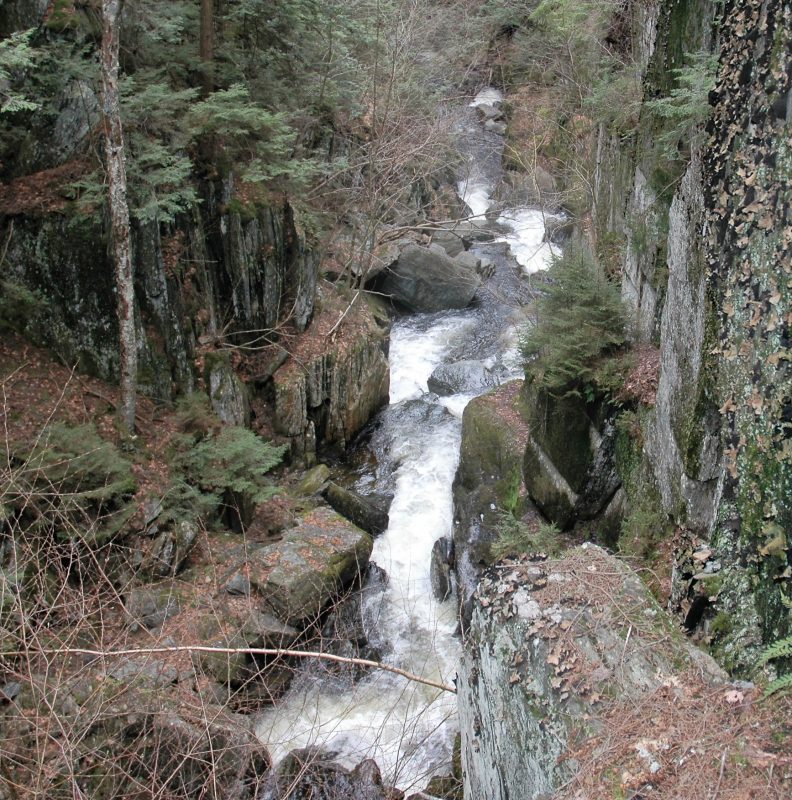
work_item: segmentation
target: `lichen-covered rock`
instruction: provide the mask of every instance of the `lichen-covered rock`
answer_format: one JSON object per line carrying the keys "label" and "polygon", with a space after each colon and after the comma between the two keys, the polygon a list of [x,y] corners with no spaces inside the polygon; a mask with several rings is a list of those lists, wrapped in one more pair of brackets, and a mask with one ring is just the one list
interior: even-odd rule
{"label": "lichen-covered rock", "polygon": [[522,467],[528,432],[522,409],[521,391],[523,380],[505,384],[489,393],[473,399],[464,410],[459,464],[453,486],[455,567],[458,580],[459,600],[464,610],[478,580],[480,569],[488,560],[488,543],[497,538],[501,514],[518,514],[522,511],[525,495],[522,476]]}
{"label": "lichen-covered rock", "polygon": [[665,510],[694,530],[706,531],[714,520],[717,485],[721,471],[720,434],[720,416],[714,402],[711,366],[714,341],[707,341],[707,323],[712,311],[706,288],[707,276],[699,238],[704,204],[699,163],[695,158],[686,173],[672,203],[669,216],[668,259],[669,278],[661,328],[661,367],[655,410],[648,428],[645,446]]}
{"label": "lichen-covered rock", "polygon": [[433,249],[408,244],[401,252],[397,261],[378,281],[378,289],[411,311],[428,312],[467,307],[472,300],[480,281],[475,271],[446,255],[441,248]]}
{"label": "lichen-covered rock", "polygon": [[575,765],[560,759],[575,735],[578,742],[596,731],[598,712],[608,698],[639,701],[686,669],[694,668],[711,685],[726,679],[713,660],[690,643],[658,606],[640,579],[622,562],[593,545],[584,545],[553,561],[522,559],[505,561],[486,574],[477,590],[458,680],[460,720],[466,798],[496,800],[519,797],[528,800],[550,795],[574,773]]}
{"label": "lichen-covered rock", "polygon": [[297,526],[287,532],[281,540],[273,544],[249,548],[244,569],[252,589],[260,599],[262,606],[282,622],[299,627],[304,620],[316,620],[324,609],[340,591],[365,575],[373,544],[370,536],[327,507],[320,507],[305,515]]}
{"label": "lichen-covered rock", "polygon": [[386,355],[386,337],[373,312],[365,302],[359,301],[350,308],[345,319],[346,325],[336,337],[328,338],[345,309],[345,305],[331,305],[329,301],[308,332],[293,343],[294,356],[273,375],[275,400],[273,425],[277,433],[290,439],[293,455],[312,457],[318,444],[344,447],[388,399],[390,373]]}

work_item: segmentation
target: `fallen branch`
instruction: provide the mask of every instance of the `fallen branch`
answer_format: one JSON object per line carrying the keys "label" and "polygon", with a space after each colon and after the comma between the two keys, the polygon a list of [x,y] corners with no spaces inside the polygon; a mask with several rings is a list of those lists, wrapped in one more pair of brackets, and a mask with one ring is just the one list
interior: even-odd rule
{"label": "fallen branch", "polygon": [[189,652],[219,653],[232,655],[243,654],[282,657],[312,658],[334,662],[374,668],[401,676],[413,682],[419,683],[451,693],[456,694],[456,687],[422,677],[401,669],[381,662],[365,659],[340,656],[328,653],[272,648],[239,648],[197,645],[185,645],[183,646],[155,647],[112,650],[98,650],[83,648],[35,649],[31,651],[5,652],[6,656],[29,656],[34,652],[44,655],[85,655],[106,658],[117,656],[126,656]]}

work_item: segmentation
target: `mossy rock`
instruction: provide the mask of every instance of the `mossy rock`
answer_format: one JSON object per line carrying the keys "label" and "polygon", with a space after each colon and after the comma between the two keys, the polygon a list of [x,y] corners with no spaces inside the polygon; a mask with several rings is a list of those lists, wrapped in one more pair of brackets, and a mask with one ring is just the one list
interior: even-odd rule
{"label": "mossy rock", "polygon": [[367,570],[373,543],[369,535],[327,507],[319,507],[305,515],[297,526],[286,533],[281,541],[254,549],[249,555],[247,566],[251,588],[262,599],[264,606],[281,622],[299,627],[305,619],[316,619],[339,592],[364,576]]}

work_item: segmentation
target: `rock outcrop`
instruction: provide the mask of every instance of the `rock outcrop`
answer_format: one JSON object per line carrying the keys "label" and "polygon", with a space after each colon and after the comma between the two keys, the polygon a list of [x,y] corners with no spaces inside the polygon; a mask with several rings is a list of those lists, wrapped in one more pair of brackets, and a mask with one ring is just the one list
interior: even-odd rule
{"label": "rock outcrop", "polygon": [[513,381],[472,400],[464,410],[460,460],[453,487],[454,507],[454,541],[455,563],[460,603],[464,620],[469,614],[469,602],[483,566],[490,562],[488,544],[497,537],[502,514],[520,516],[524,509],[523,462],[528,433],[522,410],[521,392],[523,381]]}
{"label": "rock outcrop", "polygon": [[557,398],[527,383],[523,393],[528,435],[523,474],[528,495],[546,517],[561,528],[566,529],[579,519],[592,519],[603,511],[621,485],[614,463],[615,432],[612,422],[596,419],[604,413],[576,396]]}
{"label": "rock outcrop", "polygon": [[[684,669],[694,669],[710,687],[726,680],[713,660],[690,643],[659,607],[637,575],[622,562],[593,545],[584,545],[553,561],[528,557],[502,562],[486,574],[477,590],[458,680],[460,721],[466,798],[496,800],[549,797],[574,774],[576,764],[560,758],[571,744],[596,733],[603,708],[618,700],[636,705],[662,686],[673,687]],[[647,738],[653,738],[653,723],[647,715],[645,729]]]}

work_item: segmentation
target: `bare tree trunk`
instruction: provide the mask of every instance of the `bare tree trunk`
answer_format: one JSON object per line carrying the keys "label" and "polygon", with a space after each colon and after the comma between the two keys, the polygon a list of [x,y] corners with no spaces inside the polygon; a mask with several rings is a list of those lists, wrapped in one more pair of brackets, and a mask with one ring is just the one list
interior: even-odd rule
{"label": "bare tree trunk", "polygon": [[119,415],[121,424],[127,434],[134,432],[137,376],[137,347],[134,314],[134,296],[124,144],[118,92],[119,48],[119,15],[123,0],[102,0],[103,33],[101,58],[103,119],[111,228],[111,240],[114,254],[120,336],[120,394]]}

